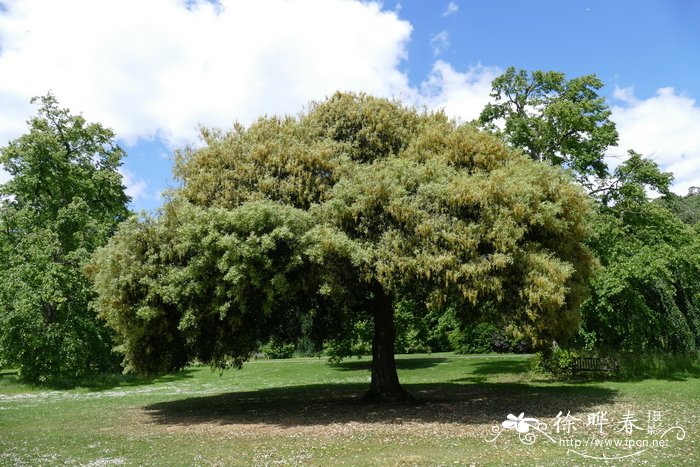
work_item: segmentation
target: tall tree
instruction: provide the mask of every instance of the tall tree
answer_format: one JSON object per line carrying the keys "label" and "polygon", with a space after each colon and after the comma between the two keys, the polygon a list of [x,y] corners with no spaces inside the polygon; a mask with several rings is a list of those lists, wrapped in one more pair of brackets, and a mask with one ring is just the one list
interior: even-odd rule
{"label": "tall tree", "polygon": [[0,272],[0,365],[18,365],[21,377],[33,381],[46,381],[53,378],[79,376],[91,371],[105,369],[113,363],[110,334],[88,305],[93,296],[89,282],[83,273],[83,265],[97,247],[103,245],[118,223],[127,217],[127,198],[118,169],[124,154],[115,143],[112,131],[61,108],[52,94],[31,100],[41,105],[37,115],[29,121],[29,131],[0,150],[0,162],[12,178],[0,187],[0,258],[3,266]]}
{"label": "tall tree", "polygon": [[[536,71],[530,73],[510,67],[506,72],[493,81],[491,95],[495,102],[487,105],[480,115],[479,122],[482,126],[498,133],[513,147],[522,150],[533,159],[539,161],[548,161],[555,165],[569,168],[580,182],[590,186],[589,177],[602,178],[607,177],[607,166],[603,159],[606,150],[617,143],[618,135],[614,124],[609,118],[611,113],[603,97],[599,96],[597,91],[602,87],[602,82],[594,75],[582,76],[567,80],[564,73]],[[502,128],[497,127],[502,122]]]}
{"label": "tall tree", "polygon": [[490,135],[451,121],[443,113],[420,113],[395,102],[355,94],[337,94],[297,118],[262,118],[248,128],[237,126],[228,132],[203,130],[204,148],[181,151],[175,169],[183,184],[157,217],[127,222],[105,248],[98,250],[91,268],[98,295],[95,306],[122,338],[127,366],[141,372],[177,369],[193,357],[219,365],[241,365],[260,342],[296,340],[301,322],[312,322],[312,338],[332,342],[343,341],[359,321],[368,322],[373,331],[371,384],[366,399],[374,401],[393,401],[411,398],[399,383],[394,360],[396,300],[412,299],[411,314],[434,313],[455,306],[461,320],[480,314],[486,306],[504,322],[540,344],[567,335],[578,327],[577,305],[582,299],[592,260],[584,243],[589,202],[587,196],[560,169],[539,164],[512,151]]}

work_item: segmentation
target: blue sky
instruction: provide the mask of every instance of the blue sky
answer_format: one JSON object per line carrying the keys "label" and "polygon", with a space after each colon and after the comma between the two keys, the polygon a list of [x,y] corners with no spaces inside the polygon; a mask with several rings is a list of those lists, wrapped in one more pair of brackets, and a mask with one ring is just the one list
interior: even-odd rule
{"label": "blue sky", "polygon": [[[410,21],[414,28],[409,48],[408,70],[412,81],[419,82],[427,75],[432,65],[430,38],[442,31],[448,32],[449,44],[440,57],[458,69],[464,69],[479,63],[492,66],[562,71],[571,76],[595,74],[607,84],[611,95],[613,85],[634,86],[640,98],[653,95],[658,88],[668,86],[687,91],[698,98],[700,88],[700,2],[693,0],[638,0],[634,1],[614,0],[499,0],[481,1],[465,0],[452,2],[415,0],[405,0],[401,3],[400,16]],[[454,13],[442,17],[449,2],[458,7]]]}
{"label": "blue sky", "polygon": [[337,90],[364,91],[376,95],[396,97],[414,105],[445,109],[448,114],[463,120],[472,120],[487,101],[491,80],[510,65],[529,70],[558,70],[570,77],[595,73],[605,84],[602,94],[608,99],[621,135],[619,147],[609,150],[614,165],[628,148],[642,152],[676,174],[675,192],[685,194],[689,186],[700,186],[700,1],[688,0],[557,0],[454,0],[411,0],[375,2],[348,0],[223,0],[219,2],[172,0],[64,0],[0,0],[0,146],[26,130],[25,121],[34,113],[29,98],[52,90],[64,106],[113,128],[128,154],[122,172],[135,209],[155,209],[162,203],[161,192],[173,184],[170,159],[175,148],[198,144],[196,125],[226,127],[236,120],[248,124],[261,114],[298,113],[310,100],[319,100]]}

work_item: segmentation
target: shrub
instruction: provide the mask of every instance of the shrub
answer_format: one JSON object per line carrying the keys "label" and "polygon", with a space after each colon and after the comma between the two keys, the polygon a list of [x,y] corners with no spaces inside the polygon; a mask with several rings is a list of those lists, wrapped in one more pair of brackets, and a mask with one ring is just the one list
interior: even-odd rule
{"label": "shrub", "polygon": [[274,359],[278,359],[293,358],[295,350],[295,345],[291,343],[284,343],[273,340],[271,340],[260,349],[268,358]]}
{"label": "shrub", "polygon": [[700,376],[700,353],[692,352],[693,353],[673,354],[662,354],[658,353],[648,354],[622,353],[614,355],[620,366],[620,378],[630,380],[649,378],[673,378],[681,376]]}
{"label": "shrub", "polygon": [[579,357],[579,353],[574,350],[555,347],[548,355],[543,352],[538,352],[534,357],[531,363],[531,370],[537,373],[560,375],[568,375],[572,374],[573,364],[575,358]]}

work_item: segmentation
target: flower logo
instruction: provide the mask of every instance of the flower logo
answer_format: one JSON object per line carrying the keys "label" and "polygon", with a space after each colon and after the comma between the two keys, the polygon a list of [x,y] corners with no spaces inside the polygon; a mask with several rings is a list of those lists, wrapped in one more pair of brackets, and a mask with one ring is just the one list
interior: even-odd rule
{"label": "flower logo", "polygon": [[524,418],[524,412],[517,417],[512,414],[508,414],[507,417],[508,420],[502,422],[502,426],[507,429],[511,430],[515,430],[519,433],[525,433],[529,432],[530,427],[536,427],[540,420],[533,418]]}

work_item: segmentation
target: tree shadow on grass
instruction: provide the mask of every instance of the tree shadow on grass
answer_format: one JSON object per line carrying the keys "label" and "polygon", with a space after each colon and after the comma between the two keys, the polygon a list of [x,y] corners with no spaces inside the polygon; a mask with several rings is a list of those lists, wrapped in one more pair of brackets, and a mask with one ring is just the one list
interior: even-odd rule
{"label": "tree shadow on grass", "polygon": [[353,383],[321,384],[273,388],[183,399],[152,404],[143,409],[156,424],[189,426],[198,424],[241,425],[261,424],[285,428],[304,426],[338,424],[354,422],[399,424],[408,422],[474,424],[497,424],[504,420],[507,414],[525,412],[529,417],[552,418],[560,411],[575,413],[582,413],[595,406],[611,402],[617,394],[615,390],[590,386],[574,387],[556,384],[536,386],[524,383],[475,383],[467,384],[451,382],[427,384],[405,384],[405,388],[416,397],[417,402],[412,404],[374,405],[362,403],[360,397],[367,388],[367,384]]}
{"label": "tree shadow on grass", "polygon": [[90,391],[102,391],[116,388],[135,387],[145,386],[179,381],[191,378],[197,370],[194,368],[187,368],[174,373],[157,375],[148,377],[129,374],[128,375],[120,374],[111,374],[99,375],[98,377],[81,381],[77,386],[84,388]]}

